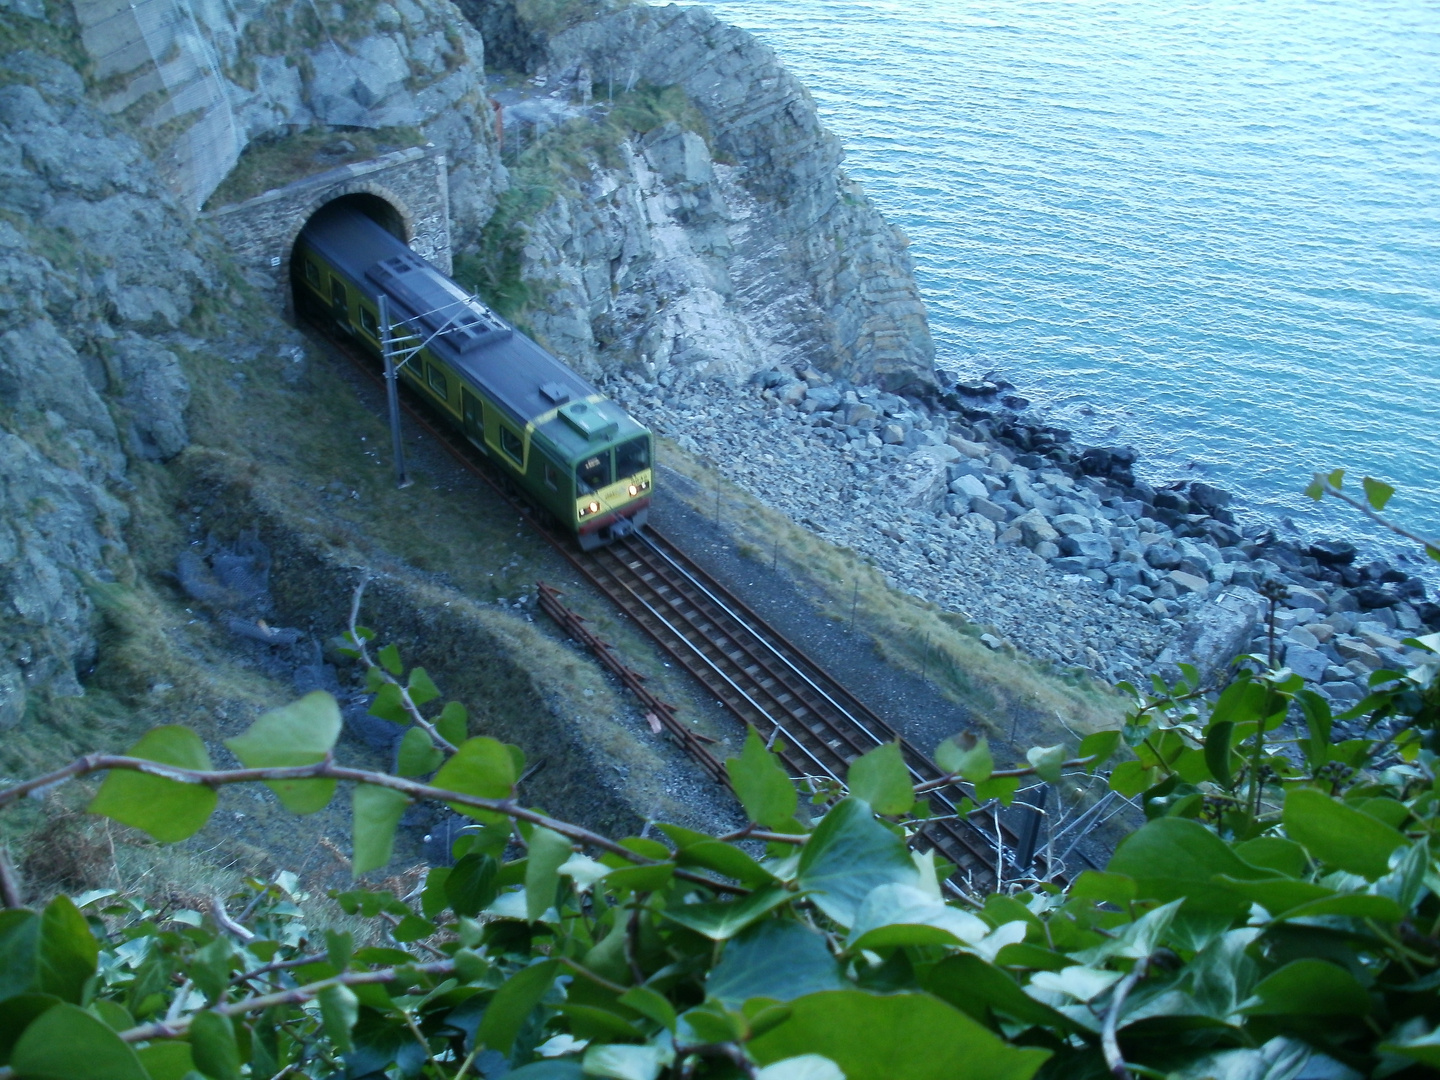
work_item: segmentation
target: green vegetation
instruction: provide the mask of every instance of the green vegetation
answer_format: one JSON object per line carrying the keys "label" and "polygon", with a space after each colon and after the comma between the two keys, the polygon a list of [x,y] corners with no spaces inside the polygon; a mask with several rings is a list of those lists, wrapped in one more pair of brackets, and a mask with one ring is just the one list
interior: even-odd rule
{"label": "green vegetation", "polygon": [[[515,799],[526,756],[491,737],[468,737],[467,712],[369,630],[354,624],[337,645],[366,669],[376,715],[406,727],[395,774],[347,767],[332,760],[341,720],[335,701],[320,691],[266,714],[226,744],[242,767],[216,770],[203,740],[174,723],[151,730],[122,757],[93,756],[0,793],[1,809],[35,788],[106,771],[89,811],[170,844],[200,830],[230,786],[266,783],[293,814],[319,813],[346,787],[352,807],[355,886],[329,894],[351,923],[319,932],[306,926],[294,875],[254,878],[180,911],[109,889],[56,897],[40,912],[18,907],[9,883],[0,928],[7,956],[0,1006],[10,1036],[0,1048],[0,1079],[110,1080],[336,1074],[459,1078],[509,1068],[516,1080],[746,1076],[764,1080],[1027,1080],[1039,1078],[1421,1077],[1440,1065],[1440,802],[1435,769],[1440,728],[1440,634],[1411,642],[1430,658],[1411,672],[1380,672],[1353,716],[1409,721],[1391,737],[1334,740],[1330,706],[1289,672],[1241,672],[1217,697],[1186,678],[1132,698],[1124,728],[1029,752],[1027,765],[999,771],[985,742],[945,742],[935,756],[968,800],[1010,799],[1023,776],[1056,783],[1066,770],[1094,771],[1119,754],[1109,786],[1142,799],[1148,821],[1121,844],[1106,869],[1019,893],[942,899],[946,867],[906,849],[927,812],[895,746],[882,746],[851,764],[848,789],[818,793],[804,826],[794,783],[754,733],[726,767],[751,826],[721,838],[674,826],[617,840],[554,818]],[[410,897],[363,881],[390,863],[398,821],[412,801],[442,801],[474,821],[455,843],[455,865],[430,870]],[[1298,740],[1278,731],[1292,713],[1304,718]]]}
{"label": "green vegetation", "polygon": [[643,83],[631,90],[616,93],[602,119],[577,118],[548,131],[519,148],[506,151],[511,186],[501,197],[474,250],[461,253],[455,261],[455,279],[476,292],[503,317],[522,324],[526,313],[543,302],[543,290],[522,276],[522,255],[530,225],[552,204],[556,196],[591,178],[596,167],[615,169],[623,165],[618,152],[623,142],[672,121],[710,141],[709,131],[702,115],[678,86],[658,87]]}
{"label": "green vegetation", "polygon": [[319,172],[402,149],[425,145],[425,138],[418,129],[403,127],[371,129],[341,129],[322,127],[303,130],[282,136],[258,138],[249,143],[232,170],[204,204],[206,210],[241,202]]}

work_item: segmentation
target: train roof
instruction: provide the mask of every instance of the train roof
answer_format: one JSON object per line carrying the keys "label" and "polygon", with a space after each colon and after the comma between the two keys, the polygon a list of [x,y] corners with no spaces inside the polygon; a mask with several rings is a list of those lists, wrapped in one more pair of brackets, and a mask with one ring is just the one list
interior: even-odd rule
{"label": "train roof", "polygon": [[315,214],[305,228],[301,238],[374,300],[382,290],[391,301],[393,317],[409,322],[435,355],[478,385],[521,424],[542,420],[537,428],[571,458],[582,456],[593,441],[641,434],[646,430],[612,402],[591,400],[601,395],[594,386],[480,302],[363,212],[343,204],[331,204]]}

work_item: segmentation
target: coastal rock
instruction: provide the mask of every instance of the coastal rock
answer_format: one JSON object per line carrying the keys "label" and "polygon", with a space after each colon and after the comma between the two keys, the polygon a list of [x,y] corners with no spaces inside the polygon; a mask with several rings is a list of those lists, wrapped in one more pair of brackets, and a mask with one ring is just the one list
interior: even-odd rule
{"label": "coastal rock", "polygon": [[809,95],[777,61],[772,51],[746,32],[724,24],[705,8],[632,6],[605,11],[551,36],[546,45],[546,65],[554,73],[586,67],[597,82],[681,87],[706,120],[715,150],[738,164],[715,173],[729,215],[730,275],[747,283],[740,301],[748,322],[789,364],[808,366],[889,389],[933,387],[933,349],[903,235],[883,220],[861,189],[842,173],[840,145],[821,125]]}

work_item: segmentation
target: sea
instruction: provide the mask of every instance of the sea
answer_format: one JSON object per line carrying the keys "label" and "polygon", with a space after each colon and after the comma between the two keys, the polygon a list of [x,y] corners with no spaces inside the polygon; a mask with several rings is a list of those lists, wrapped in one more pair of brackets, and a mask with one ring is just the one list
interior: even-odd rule
{"label": "sea", "polygon": [[1346,537],[1377,553],[1401,557],[1419,552],[1333,500],[1319,506],[1302,494],[1314,470],[1347,469],[1347,491],[1373,475],[1398,489],[1386,513],[1425,537],[1440,537],[1440,4],[1433,0],[976,0],[722,0],[704,5],[767,43],[809,90],[825,123],[847,148],[846,167],[888,219],[906,231],[937,350],[936,366],[965,378],[996,374],[1012,383],[1035,412],[1092,445],[1131,444],[1140,452],[1139,475],[1154,483],[1200,478],[1234,492],[1246,518],[1267,520],[1291,537]]}

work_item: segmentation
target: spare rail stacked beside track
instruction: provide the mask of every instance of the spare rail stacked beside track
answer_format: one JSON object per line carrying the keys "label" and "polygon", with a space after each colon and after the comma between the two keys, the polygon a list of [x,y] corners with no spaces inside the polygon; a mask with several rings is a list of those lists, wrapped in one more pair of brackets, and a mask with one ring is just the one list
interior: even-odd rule
{"label": "spare rail stacked beside track", "polygon": [[[462,465],[503,494],[573,566],[624,611],[734,715],[775,746],[792,775],[843,782],[852,760],[885,743],[897,742],[916,785],[944,780],[944,771],[653,528],[592,552],[583,552],[510,489],[471,444],[449,425],[436,420],[424,403],[404,399],[404,406],[414,421],[441,442]],[[988,805],[959,814],[960,788],[944,785],[925,792],[935,815],[921,827],[915,841],[923,849],[932,848],[957,867],[950,884],[969,893],[994,888],[998,880],[1036,872],[1011,863],[1021,842]],[[628,667],[555,598],[554,591],[541,586],[541,607],[572,635],[595,651],[605,665],[640,695],[647,708],[716,781],[727,782],[722,766],[670,706],[644,691],[643,678]],[[361,353],[340,347],[368,375],[380,382],[371,362]]]}

